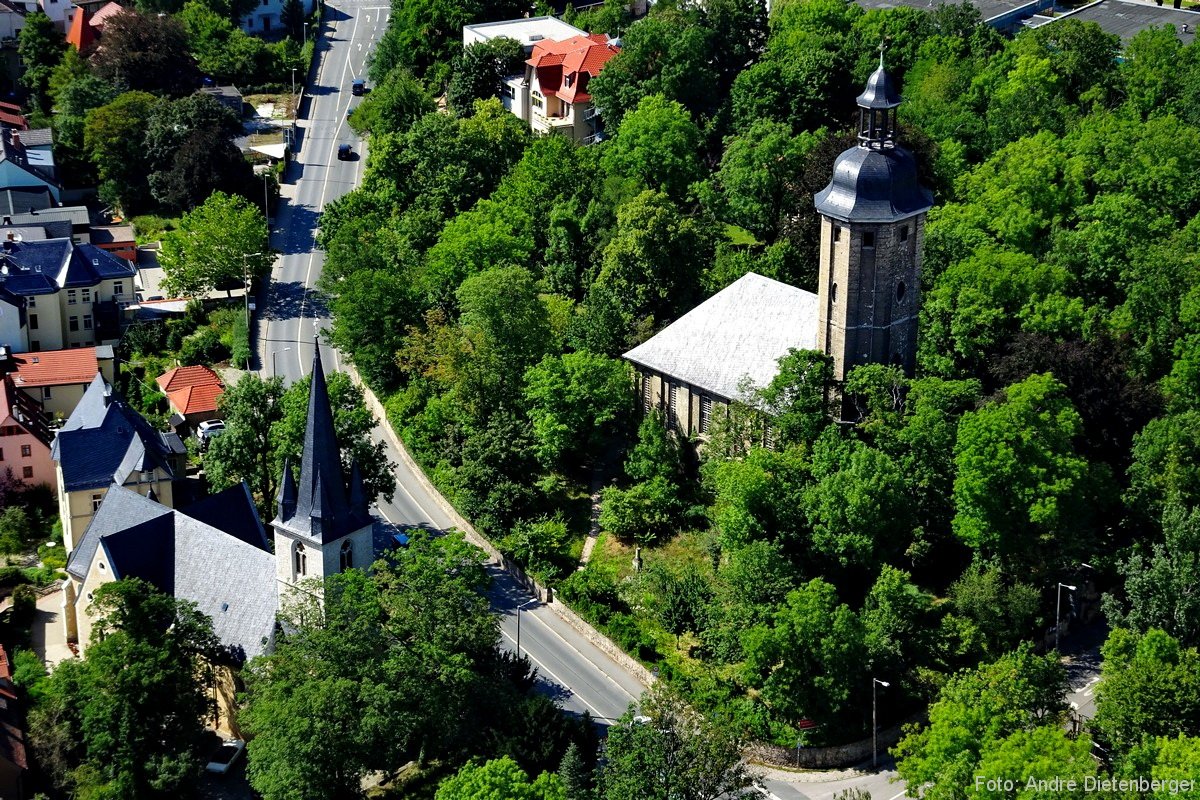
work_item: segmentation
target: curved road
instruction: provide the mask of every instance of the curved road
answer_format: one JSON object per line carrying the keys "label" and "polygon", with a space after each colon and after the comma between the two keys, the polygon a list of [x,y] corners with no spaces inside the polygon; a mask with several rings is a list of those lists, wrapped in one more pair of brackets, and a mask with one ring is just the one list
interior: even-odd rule
{"label": "curved road", "polygon": [[[315,237],[320,215],[326,204],[354,188],[362,177],[364,145],[345,122],[348,108],[357,100],[349,91],[351,80],[364,74],[367,55],[386,27],[390,8],[376,0],[342,0],[327,4],[318,49],[319,61],[309,81],[295,142],[297,154],[286,173],[281,202],[272,233],[272,246],[281,252],[272,273],[267,304],[255,318],[260,374],[278,374],[289,382],[305,374],[311,364],[314,335],[328,325],[327,314],[314,292],[323,265],[323,253],[316,248]],[[560,701],[563,708],[579,714],[586,710],[603,722],[618,718],[644,689],[641,683],[552,612],[537,603],[503,571],[493,567],[492,604],[502,613],[502,644],[515,649],[519,623],[521,648],[539,670],[543,691]],[[378,513],[389,522],[444,530],[452,525],[439,502],[426,491],[377,428],[374,438],[384,440],[395,468],[397,488],[392,502],[378,501]],[[322,344],[322,358],[327,370],[342,369],[341,355],[334,349]],[[351,143],[359,157],[350,161],[337,161],[336,150],[341,143]]]}

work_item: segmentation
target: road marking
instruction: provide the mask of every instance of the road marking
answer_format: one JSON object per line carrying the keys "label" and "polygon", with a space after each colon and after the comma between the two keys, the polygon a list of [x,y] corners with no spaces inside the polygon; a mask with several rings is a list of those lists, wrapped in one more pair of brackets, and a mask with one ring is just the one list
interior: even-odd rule
{"label": "road marking", "polygon": [[[408,489],[396,473],[397,469],[393,468],[393,476],[396,480],[396,483],[412,501],[415,506],[427,517],[430,524],[436,526],[433,517],[428,512]],[[382,507],[377,505],[381,515],[390,523],[394,525],[399,524],[389,518]]]}
{"label": "road marking", "polygon": [[1073,710],[1077,711],[1079,710],[1079,706],[1076,702],[1072,701],[1069,704]]}
{"label": "road marking", "polygon": [[906,793],[906,791],[903,791],[888,799],[891,800],[898,800],[898,798],[904,797]]}
{"label": "road marking", "polygon": [[[311,277],[316,254],[316,235],[314,230],[312,247],[304,284],[306,291],[302,296],[297,331],[297,338],[298,342],[302,341],[302,329],[305,318],[305,310],[307,299],[307,288],[311,283]],[[338,145],[336,134],[331,140],[329,153],[325,166],[325,176],[318,206],[316,210],[318,214],[322,213],[325,205],[335,152]],[[347,72],[352,74],[350,60],[347,56],[340,80],[339,86],[344,85]],[[304,374],[304,363],[299,343],[296,349],[298,365],[302,377]],[[354,27],[351,32],[350,41],[354,39],[360,17],[356,11]],[[318,81],[321,77],[326,63],[323,59],[318,75]],[[341,106],[340,101],[335,108],[340,112]]]}
{"label": "road marking", "polygon": [[[539,660],[531,654],[526,651],[525,655],[532,661],[553,678],[558,684],[572,693],[572,695],[590,709],[597,718],[604,719],[608,718],[594,706],[585,699]],[[515,648],[515,639],[501,628],[501,633],[503,637],[512,641]]]}
{"label": "road marking", "polygon": [[526,615],[531,616],[565,644],[573,650],[586,662],[591,664],[615,686],[623,693],[632,699],[637,701],[637,697],[622,686],[605,670],[582,652],[564,637],[556,631],[547,623],[535,615]]}

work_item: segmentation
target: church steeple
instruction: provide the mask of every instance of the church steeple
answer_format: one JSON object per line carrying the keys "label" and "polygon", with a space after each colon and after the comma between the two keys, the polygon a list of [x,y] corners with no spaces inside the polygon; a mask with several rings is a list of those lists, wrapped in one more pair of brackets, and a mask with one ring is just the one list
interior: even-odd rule
{"label": "church steeple", "polygon": [[881,43],[879,66],[871,75],[864,90],[856,99],[859,110],[859,120],[858,135],[860,146],[878,149],[893,147],[895,143],[895,110],[901,103],[901,98],[895,87],[891,77],[884,67],[884,45]]}
{"label": "church steeple", "polygon": [[318,342],[315,344],[305,434],[298,481],[294,488],[290,488],[290,469],[285,474],[281,490],[278,522],[290,530],[321,542],[330,542],[358,529],[371,521],[365,509],[352,507],[348,493],[350,487],[341,463],[340,449],[335,434],[332,410]]}

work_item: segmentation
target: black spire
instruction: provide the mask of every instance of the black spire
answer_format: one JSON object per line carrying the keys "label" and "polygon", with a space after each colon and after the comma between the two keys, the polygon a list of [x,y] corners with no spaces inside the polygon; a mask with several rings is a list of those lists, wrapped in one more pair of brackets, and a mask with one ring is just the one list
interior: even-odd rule
{"label": "black spire", "polygon": [[283,468],[283,474],[277,499],[278,518],[283,519],[289,519],[294,514],[297,502],[297,491],[294,473],[289,457],[285,456]]}
{"label": "black spire", "polygon": [[[334,430],[333,417],[318,341],[314,343],[314,352],[305,435],[298,485],[289,490],[289,475],[285,474],[280,496],[279,518],[276,522],[286,529],[323,542],[333,541],[370,524],[370,516],[351,507],[347,493],[347,483],[342,467],[339,447]],[[295,492],[290,499],[284,496],[287,491]]]}

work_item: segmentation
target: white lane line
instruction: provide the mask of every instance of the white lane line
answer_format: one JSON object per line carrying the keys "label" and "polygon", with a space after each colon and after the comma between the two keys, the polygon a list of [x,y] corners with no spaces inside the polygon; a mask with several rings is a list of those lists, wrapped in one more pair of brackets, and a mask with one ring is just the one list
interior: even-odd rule
{"label": "white lane line", "polygon": [[890,800],[898,800],[898,798],[904,797],[906,793],[906,791],[901,791],[901,792],[895,795],[891,798],[888,799]]}
{"label": "white lane line", "polygon": [[623,693],[633,700],[637,700],[639,698],[622,686],[606,671],[580,651],[580,650],[555,630],[550,625],[533,613],[526,613],[542,625],[567,646],[573,650],[587,663],[591,665]]}
{"label": "white lane line", "polygon": [[[338,142],[335,134],[331,139],[328,157],[325,163],[325,174],[322,191],[316,212],[320,214],[323,210],[329,186],[329,181],[332,170],[332,164]],[[305,317],[305,309],[307,297],[306,292],[302,296],[297,333],[298,344],[296,348],[298,364],[300,375],[304,376],[304,361],[301,352],[300,340]],[[311,283],[311,277],[316,254],[315,232],[314,230],[313,244],[305,277],[304,286],[309,287]],[[340,80],[339,86],[344,85],[347,72],[350,70],[350,59],[347,57]],[[353,40],[359,21],[359,15],[356,11],[354,26],[349,39]],[[320,79],[326,62],[323,61],[318,77]],[[340,102],[336,107],[340,112]]]}
{"label": "white lane line", "polygon": [[[396,480],[397,485],[410,499],[413,503],[427,518],[430,524],[436,524],[433,517],[407,488],[397,474],[397,469],[393,469],[393,476]],[[390,523],[394,525],[403,523],[397,523],[389,518],[382,507],[377,505],[380,514]]]}
{"label": "white lane line", "polygon": [[[526,650],[525,656],[539,666],[545,673],[549,675],[561,686],[571,692],[572,696],[579,700],[582,703],[599,719],[607,719],[606,716],[574,690],[540,661]],[[501,634],[515,645],[515,639],[501,628]]]}

